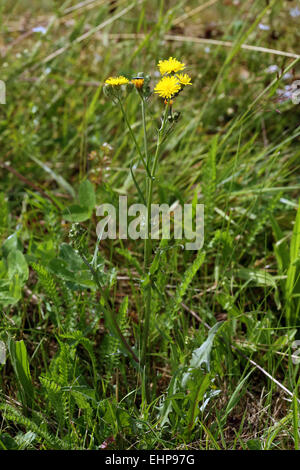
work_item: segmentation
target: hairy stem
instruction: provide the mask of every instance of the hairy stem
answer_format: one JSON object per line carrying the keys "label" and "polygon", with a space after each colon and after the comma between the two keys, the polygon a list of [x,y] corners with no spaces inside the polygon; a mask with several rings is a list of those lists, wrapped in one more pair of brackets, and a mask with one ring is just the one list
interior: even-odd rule
{"label": "hairy stem", "polygon": [[144,167],[147,173],[148,177],[152,177],[151,176],[149,169],[142,153],[136,139],[129,122],[125,111],[122,103],[121,99],[118,98],[118,102],[120,106],[125,122],[128,128],[130,134],[134,142],[136,148],[140,157]]}

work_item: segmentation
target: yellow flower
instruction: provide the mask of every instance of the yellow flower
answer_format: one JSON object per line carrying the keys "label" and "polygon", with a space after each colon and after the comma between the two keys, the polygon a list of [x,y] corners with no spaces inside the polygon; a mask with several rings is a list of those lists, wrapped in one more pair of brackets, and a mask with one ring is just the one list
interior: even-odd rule
{"label": "yellow flower", "polygon": [[159,94],[162,98],[169,99],[175,95],[181,88],[177,78],[174,76],[165,76],[159,81],[154,89],[155,93]]}
{"label": "yellow flower", "polygon": [[131,82],[137,89],[141,89],[144,83],[144,79],[142,78],[135,78],[131,80]]}
{"label": "yellow flower", "polygon": [[177,74],[176,76],[178,79],[181,85],[185,86],[188,85],[192,85],[191,81],[191,77],[187,74]]}
{"label": "yellow flower", "polygon": [[166,74],[175,73],[180,72],[178,71],[184,70],[185,66],[185,64],[170,56],[168,60],[160,60],[158,64],[157,65],[162,75]]}
{"label": "yellow flower", "polygon": [[123,85],[129,83],[129,80],[123,76],[120,76],[116,77],[110,77],[104,82],[108,85],[113,86],[118,86]]}

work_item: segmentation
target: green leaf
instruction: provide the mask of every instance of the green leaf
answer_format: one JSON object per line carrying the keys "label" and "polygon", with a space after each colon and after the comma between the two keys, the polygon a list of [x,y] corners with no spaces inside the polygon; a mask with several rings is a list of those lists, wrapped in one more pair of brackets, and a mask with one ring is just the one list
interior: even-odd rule
{"label": "green leaf", "polygon": [[14,250],[10,251],[7,258],[8,270],[8,275],[9,279],[11,279],[17,274],[21,280],[25,281],[28,279],[29,273],[29,269],[25,258],[21,251],[17,250]]}
{"label": "green leaf", "polygon": [[81,270],[83,269],[87,270],[86,266],[83,261],[79,255],[71,246],[66,243],[62,243],[59,253],[59,257],[66,261],[70,270],[75,271]]}
{"label": "green leaf", "polygon": [[280,272],[285,274],[287,269],[289,265],[289,254],[288,245],[278,223],[271,213],[269,216],[273,231],[274,237],[276,241],[274,246],[274,250],[277,260]]}
{"label": "green leaf", "polygon": [[225,425],[227,417],[232,411],[238,403],[243,395],[247,392],[247,388],[245,385],[250,376],[255,370],[255,368],[254,368],[250,370],[250,371],[239,383],[233,392],[227,404],[225,411],[223,411],[223,414],[221,420],[224,425]]}
{"label": "green leaf", "polygon": [[198,251],[197,255],[193,263],[186,271],[183,277],[183,279],[176,291],[175,297],[171,308],[173,314],[176,313],[179,307],[188,288],[197,272],[203,263],[205,259],[205,252]]}
{"label": "green leaf", "polygon": [[17,303],[20,299],[21,297],[21,291],[22,285],[17,275],[15,275],[13,279],[9,280],[8,279],[2,280],[0,280],[0,304],[5,307],[6,306],[13,305]]}
{"label": "green leaf", "polygon": [[246,442],[248,443],[246,443],[249,450],[262,450],[261,441],[258,439],[251,439]]}
{"label": "green leaf", "polygon": [[78,197],[79,201],[79,204],[73,204],[66,208],[63,212],[63,216],[67,221],[74,222],[82,222],[88,220],[91,216],[96,203],[96,198],[94,188],[92,184],[89,180],[85,180],[80,184]]}
{"label": "green leaf", "polygon": [[[199,406],[198,407],[199,402],[203,400],[205,394],[210,384],[210,374],[207,374],[203,377],[201,377],[201,381],[198,379],[193,389],[192,389],[189,397],[190,401],[190,405],[187,418],[188,422],[187,437],[194,427],[196,423],[196,419],[200,411]],[[200,381],[200,386],[199,384]]]}
{"label": "green leaf", "polygon": [[264,270],[258,270],[243,268],[240,269],[236,271],[235,272],[235,276],[241,279],[248,281],[254,282],[256,285],[261,286],[265,286],[272,287],[276,289],[277,289],[277,285],[275,280],[272,275],[267,272]]}
{"label": "green leaf", "polygon": [[95,208],[96,200],[94,188],[92,184],[89,180],[85,180],[80,184],[79,191],[79,198],[80,206],[82,206],[88,209],[91,211]]}
{"label": "green leaf", "polygon": [[72,288],[76,289],[81,288],[86,288],[95,289],[96,287],[95,283],[93,279],[89,270],[88,269],[82,270],[76,272],[71,270],[68,265],[66,261],[65,261],[60,258],[56,258],[51,261],[48,266],[49,270],[54,274],[60,278],[68,282]]}
{"label": "green leaf", "polygon": [[68,221],[73,222],[81,222],[85,221],[89,219],[91,215],[91,210],[87,207],[76,204],[75,204],[66,208],[63,212],[63,218]]}
{"label": "green leaf", "polygon": [[4,257],[7,257],[10,251],[13,250],[20,248],[17,236],[17,233],[15,232],[7,238],[4,242],[2,246],[2,249]]}
{"label": "green leaf", "polygon": [[292,299],[300,294],[299,267],[297,262],[300,252],[300,201],[298,209],[290,246],[290,264],[287,273],[287,277],[286,281],[285,292],[287,304],[287,309],[286,313],[288,324],[297,324],[297,320],[300,310],[300,303],[299,299]]}
{"label": "green leaf", "polygon": [[182,386],[185,387],[192,374],[193,370],[197,369],[201,369],[204,364],[209,372],[210,370],[210,356],[213,344],[214,339],[217,332],[223,323],[224,322],[218,322],[213,326],[209,332],[208,337],[204,343],[198,348],[193,351],[192,357],[189,366],[188,372],[184,374],[182,381]]}
{"label": "green leaf", "polygon": [[108,311],[102,304],[103,315],[104,313],[105,324],[108,329],[112,335],[114,337],[119,340],[119,348],[125,355],[130,357],[134,360],[136,364],[140,362],[139,361],[135,353],[132,348],[128,342],[125,338],[118,324],[117,317],[114,312]]}
{"label": "green leaf", "polygon": [[32,383],[29,367],[29,363],[26,348],[23,340],[19,341],[15,341],[11,338],[9,338],[8,343],[8,348],[11,359],[12,365],[18,382],[20,395],[22,403],[25,407],[31,407],[32,402],[34,394],[34,389]]}
{"label": "green leaf", "polygon": [[16,441],[7,433],[1,433],[0,448],[3,450],[18,450],[18,445]]}

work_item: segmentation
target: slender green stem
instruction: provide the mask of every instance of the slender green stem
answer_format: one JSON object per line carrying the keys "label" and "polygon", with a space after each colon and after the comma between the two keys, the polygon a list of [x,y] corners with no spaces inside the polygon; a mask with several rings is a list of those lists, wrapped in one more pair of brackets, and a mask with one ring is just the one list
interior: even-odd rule
{"label": "slender green stem", "polygon": [[[144,243],[144,276],[146,279],[148,267],[149,252],[150,250],[149,243],[150,241],[149,236],[149,219],[147,215],[146,233],[146,237]],[[143,134],[144,134],[144,146],[146,158],[147,165],[148,169],[150,165],[148,150],[147,131],[146,127],[145,108],[145,102],[142,96],[141,98],[142,102],[141,104],[142,108]],[[150,310],[151,306],[151,298],[149,294],[149,289],[147,288],[145,295],[145,306],[144,317],[147,316],[146,312]],[[149,184],[152,178],[147,175],[146,180],[146,192],[147,208],[148,206],[148,200]],[[144,337],[143,335],[142,344],[142,367],[145,366]],[[147,376],[147,372],[145,369],[144,374],[145,380]],[[145,386],[146,393],[146,397],[148,393]]]}
{"label": "slender green stem", "polygon": [[149,169],[141,151],[134,134],[132,130],[131,126],[129,122],[125,111],[121,100],[122,99],[118,98],[118,102],[120,106],[124,119],[128,128],[130,134],[134,142],[136,148],[138,152],[143,164],[146,171],[149,177],[151,177]]}
{"label": "slender green stem", "polygon": [[[147,238],[145,239],[144,258],[145,278],[150,267],[151,257],[151,249],[152,245],[150,236],[151,220],[151,208],[153,192],[153,185],[156,173],[159,156],[165,127],[167,120],[169,106],[167,104],[165,111],[162,124],[158,132],[157,144],[151,172],[151,177],[147,185]],[[143,338],[141,362],[141,366],[147,367],[147,363],[146,358],[149,332],[151,311],[151,301],[152,289],[150,281],[146,288],[145,297],[145,310],[143,330]],[[146,381],[147,379],[147,370],[146,372]]]}
{"label": "slender green stem", "polygon": [[[143,97],[141,96],[142,118],[143,126],[144,144],[144,148],[146,159],[147,168],[149,168],[150,164],[148,150],[147,130],[146,127],[145,106],[145,102]],[[149,218],[147,218],[147,224],[146,228],[147,232],[147,237],[145,238],[144,245],[144,273],[146,277],[147,267],[147,260],[148,258],[147,253],[149,249],[148,247],[149,239]],[[149,181],[152,179],[150,174],[150,179],[148,176],[146,179],[146,203],[148,206],[148,201]]]}
{"label": "slender green stem", "polygon": [[148,146],[147,132],[146,125],[145,105],[145,102],[143,97],[141,97],[142,116],[143,127],[144,143],[144,147],[146,159],[147,168],[149,168]]}

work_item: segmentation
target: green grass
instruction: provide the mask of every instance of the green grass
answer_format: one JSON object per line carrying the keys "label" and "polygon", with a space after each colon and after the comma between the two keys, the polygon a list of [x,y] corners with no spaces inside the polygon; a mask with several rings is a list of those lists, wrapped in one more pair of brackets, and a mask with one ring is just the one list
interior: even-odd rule
{"label": "green grass", "polygon": [[[300,312],[299,106],[288,100],[279,100],[279,91],[299,77],[299,18],[291,18],[289,11],[297,2],[245,1],[239,6],[217,1],[192,14],[199,1],[104,1],[74,2],[1,1],[1,78],[6,84],[6,105],[0,105],[0,339],[6,346],[7,359],[0,367],[0,449],[252,449],[299,449],[299,369],[294,341],[299,338]],[[145,287],[143,241],[121,240],[97,242],[95,205],[106,202],[116,204],[120,195],[127,195],[130,203],[138,202],[136,183],[144,190],[145,173],[119,110],[104,94],[102,84],[109,75],[122,74],[131,76],[143,71],[152,76],[151,87],[157,82],[156,63],[172,55],[186,63],[193,83],[173,105],[182,114],[173,132],[163,146],[153,195],[155,203],[205,203],[205,244],[200,252],[184,251],[177,240],[155,242],[150,270],[152,289],[147,361],[151,364],[145,373],[132,356],[141,357]],[[157,95],[151,95],[146,116],[150,155],[155,151],[156,130],[163,107]],[[140,104],[132,92],[126,100],[126,110],[140,146],[144,146]],[[83,215],[79,234],[70,237],[69,207],[81,203]],[[46,26],[46,34],[31,31],[38,26]],[[283,73],[266,71],[273,64]]]}

